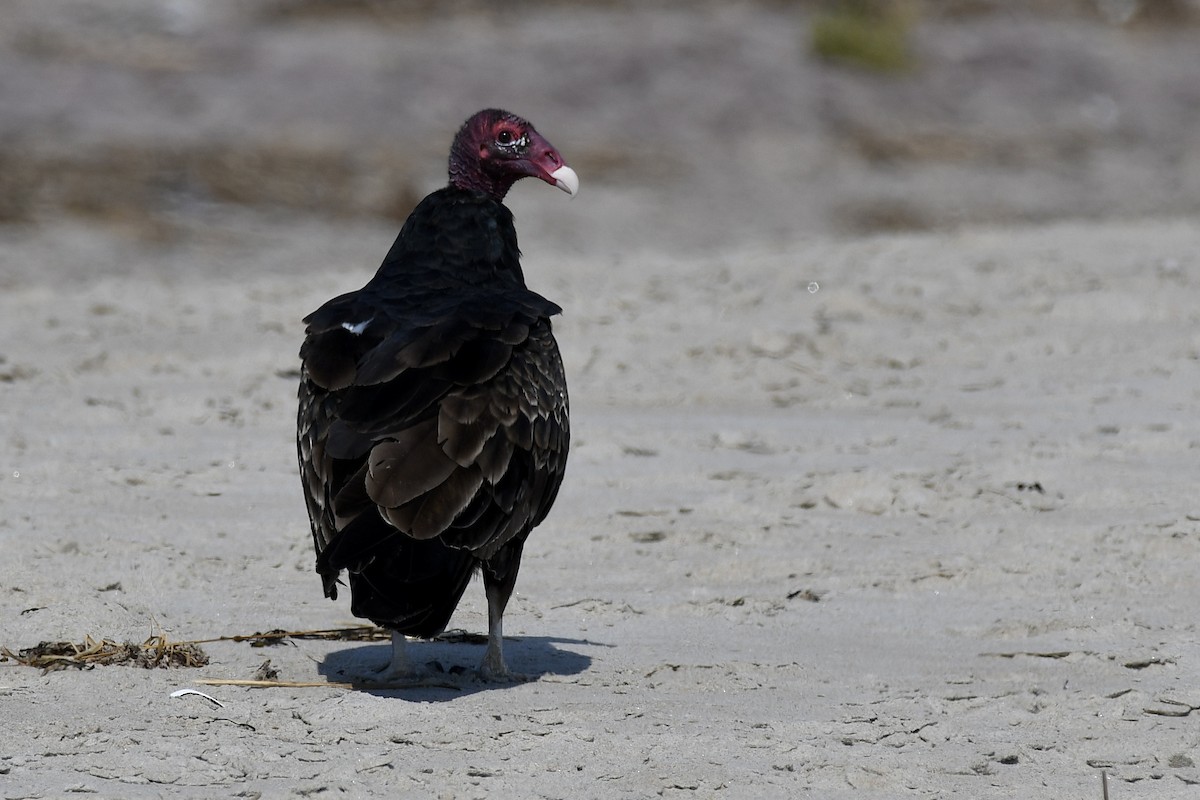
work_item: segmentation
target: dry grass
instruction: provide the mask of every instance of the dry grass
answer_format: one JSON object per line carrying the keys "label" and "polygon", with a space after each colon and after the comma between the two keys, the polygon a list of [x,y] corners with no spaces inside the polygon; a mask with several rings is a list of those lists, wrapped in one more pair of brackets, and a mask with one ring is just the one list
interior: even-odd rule
{"label": "dry grass", "polygon": [[95,666],[121,665],[141,667],[147,669],[173,667],[201,667],[208,664],[209,658],[195,642],[171,642],[161,635],[154,635],[141,644],[130,642],[119,643],[109,639],[95,639],[87,635],[82,643],[59,642],[42,642],[35,646],[14,653],[7,648],[0,647],[0,655],[4,660],[11,659],[22,665],[41,668],[45,672],[74,668],[89,669]]}
{"label": "dry grass", "polygon": [[[141,644],[86,637],[81,644],[62,641],[46,642],[15,652],[0,646],[0,661],[11,659],[22,665],[40,668],[44,673],[71,668],[90,669],[96,666],[121,665],[145,668],[204,667],[210,662],[200,645],[218,642],[247,642],[252,647],[263,647],[285,643],[290,640],[390,641],[391,631],[374,626],[348,626],[343,628],[288,631],[279,629],[249,634],[236,634],[197,640],[173,642],[161,635],[154,635]],[[197,684],[252,687],[379,689],[445,688],[459,690],[458,684],[433,677],[400,682],[376,683],[367,681],[347,683],[325,681],[303,682],[280,680],[279,673],[268,659],[260,665],[252,679],[201,679]],[[454,629],[443,633],[434,639],[444,642],[480,644],[488,641],[485,635]]]}

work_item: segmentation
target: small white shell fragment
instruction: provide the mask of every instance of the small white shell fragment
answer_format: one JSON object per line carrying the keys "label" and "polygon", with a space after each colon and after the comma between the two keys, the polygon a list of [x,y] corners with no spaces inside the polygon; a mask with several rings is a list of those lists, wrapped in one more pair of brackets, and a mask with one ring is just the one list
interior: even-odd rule
{"label": "small white shell fragment", "polygon": [[194,689],[180,689],[171,693],[170,698],[177,698],[189,695],[195,695],[210,701],[218,707],[224,708],[224,704],[210,695]]}

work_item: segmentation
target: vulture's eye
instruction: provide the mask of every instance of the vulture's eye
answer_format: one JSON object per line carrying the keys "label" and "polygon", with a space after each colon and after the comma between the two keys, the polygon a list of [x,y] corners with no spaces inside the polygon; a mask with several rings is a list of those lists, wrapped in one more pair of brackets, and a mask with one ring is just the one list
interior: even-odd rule
{"label": "vulture's eye", "polygon": [[496,134],[496,145],[501,148],[507,151],[518,151],[529,146],[529,142],[528,136],[523,133],[518,133],[508,129],[503,129]]}

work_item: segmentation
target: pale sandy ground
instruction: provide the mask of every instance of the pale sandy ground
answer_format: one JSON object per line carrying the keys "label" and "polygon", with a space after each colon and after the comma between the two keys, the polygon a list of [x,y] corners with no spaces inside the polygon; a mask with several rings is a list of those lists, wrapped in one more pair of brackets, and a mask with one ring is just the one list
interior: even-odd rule
{"label": "pale sandy ground", "polygon": [[[1200,504],[1194,490],[1200,404],[1200,224],[1162,221],[1008,229],[842,241],[812,238],[775,251],[733,250],[680,260],[631,253],[563,261],[531,242],[526,245],[529,281],[568,310],[557,326],[572,381],[575,439],[567,481],[555,511],[531,539],[507,628],[512,666],[537,677],[525,685],[487,686],[461,675],[457,690],[207,689],[226,705],[168,695],[200,678],[249,677],[267,656],[288,680],[333,680],[386,659],[386,645],[304,641],[260,651],[238,643],[208,645],[209,667],[147,671],[123,666],[51,673],[0,663],[0,796],[23,797],[397,796],[402,797],[1100,797],[1100,770],[1112,774],[1112,798],[1193,796],[1199,781],[1196,607]],[[178,639],[348,624],[348,606],[321,598],[293,461],[293,370],[302,314],[365,279],[393,234],[388,226],[225,224],[200,245],[156,249],[78,225],[0,231],[3,468],[0,472],[3,644],[13,648],[88,635],[139,640],[157,631]],[[418,645],[422,658],[473,667],[478,645]],[[477,584],[453,623],[476,632],[485,626]],[[552,209],[565,216],[587,208],[586,195]],[[519,187],[516,206],[540,191]]]}
{"label": "pale sandy ground", "polygon": [[[1122,3],[922,3],[912,72],[882,76],[820,63],[807,45],[809,3],[727,2],[438,4],[272,0],[7,0],[0,39],[0,645],[19,650],[44,640],[192,638],[352,624],[347,605],[322,599],[293,461],[294,372],[304,313],[366,279],[390,243],[405,205],[440,183],[449,134],[475,108],[498,103],[530,116],[580,171],[584,192],[573,202],[541,185],[513,191],[530,283],[567,309],[557,326],[570,371],[576,441],[557,508],[532,538],[508,620],[510,660],[532,683],[384,693],[332,689],[208,689],[226,705],[169,695],[199,678],[249,678],[268,656],[286,680],[336,681],[384,661],[385,645],[302,641],[265,650],[233,643],[207,645],[207,668],[146,671],[121,666],[48,674],[0,662],[0,797],[525,797],[1100,798],[1100,771],[1112,774],[1112,800],[1195,796],[1200,776],[1197,598],[1200,305],[1200,58],[1194,21],[1112,25],[1094,11]],[[423,659],[473,668],[480,646],[419,645]],[[476,585],[453,624],[483,630],[483,603]]]}

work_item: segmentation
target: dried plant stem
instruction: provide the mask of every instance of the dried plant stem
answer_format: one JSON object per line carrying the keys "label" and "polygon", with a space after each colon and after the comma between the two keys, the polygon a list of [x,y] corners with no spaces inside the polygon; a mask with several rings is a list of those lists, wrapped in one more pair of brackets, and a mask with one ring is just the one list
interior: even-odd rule
{"label": "dried plant stem", "polygon": [[226,641],[259,643],[263,644],[290,639],[346,640],[353,641],[384,641],[390,639],[390,632],[376,626],[353,626],[341,628],[293,631],[277,630],[247,634],[228,635],[211,638],[186,641],[182,644],[202,644]]}
{"label": "dried plant stem", "polygon": [[441,688],[459,690],[463,688],[453,683],[443,681],[417,680],[409,682],[376,684],[367,682],[357,683],[347,682],[291,681],[242,679],[199,679],[193,682],[201,685],[216,686],[236,686],[252,688],[325,688],[367,690],[394,690],[420,688]]}

